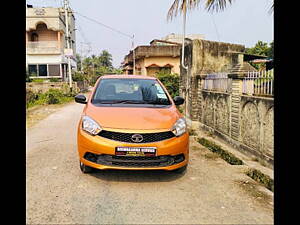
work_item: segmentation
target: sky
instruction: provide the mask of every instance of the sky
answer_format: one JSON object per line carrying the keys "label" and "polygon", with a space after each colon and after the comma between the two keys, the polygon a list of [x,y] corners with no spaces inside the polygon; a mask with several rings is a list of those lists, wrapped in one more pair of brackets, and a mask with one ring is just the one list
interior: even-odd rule
{"label": "sky", "polygon": [[[69,0],[72,10],[75,11],[76,29],[77,53],[87,56],[92,54],[99,55],[102,50],[107,50],[112,54],[114,67],[119,67],[124,58],[132,48],[132,40],[129,36],[134,35],[134,45],[149,45],[150,41],[154,39],[159,39],[171,33],[179,34],[183,34],[183,20],[181,15],[179,15],[171,21],[167,21],[166,17],[168,11],[174,0]],[[233,0],[232,4],[227,6],[224,11],[215,13],[208,13],[205,9],[203,4],[197,9],[188,12],[186,28],[186,34],[203,34],[206,40],[217,41],[236,44],[243,44],[246,48],[253,47],[259,40],[269,43],[273,41],[274,31],[274,15],[269,10],[274,0]],[[63,6],[63,0],[26,0],[26,4],[31,4],[35,7],[58,7]],[[97,21],[118,31],[114,31],[87,19],[81,15],[88,17]],[[88,54],[86,42],[90,43],[92,49]]]}

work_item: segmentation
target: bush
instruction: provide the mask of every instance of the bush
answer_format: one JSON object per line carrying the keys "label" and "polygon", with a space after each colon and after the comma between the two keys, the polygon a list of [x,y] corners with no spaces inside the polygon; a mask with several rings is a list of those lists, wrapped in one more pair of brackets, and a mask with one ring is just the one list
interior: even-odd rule
{"label": "bush", "polygon": [[82,81],[86,80],[86,76],[82,73],[78,72],[75,72],[72,76],[72,80],[75,81]]}
{"label": "bush", "polygon": [[162,71],[158,73],[157,73],[156,77],[161,81],[168,91],[169,93],[172,97],[173,99],[175,96],[179,96],[179,75],[175,73],[174,74],[166,72],[167,71]]}
{"label": "bush", "polygon": [[73,92],[69,92],[65,93],[61,90],[57,89],[51,89],[44,93],[38,92],[40,93],[35,93],[30,90],[26,90],[26,104],[27,108],[29,108],[35,105],[54,104],[59,104],[71,101],[73,99],[74,95],[74,93]]}
{"label": "bush", "polygon": [[55,89],[51,89],[45,93],[45,99],[47,104],[56,104],[60,103],[60,99],[65,96],[64,95],[62,92],[62,91]]}
{"label": "bush", "polygon": [[28,103],[33,103],[34,101],[38,99],[38,95],[31,90],[30,89],[26,89],[26,105],[30,104]]}

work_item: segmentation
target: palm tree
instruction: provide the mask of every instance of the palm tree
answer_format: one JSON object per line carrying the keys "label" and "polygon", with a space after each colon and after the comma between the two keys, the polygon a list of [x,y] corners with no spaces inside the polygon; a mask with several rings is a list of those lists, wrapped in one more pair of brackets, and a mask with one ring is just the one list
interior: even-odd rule
{"label": "palm tree", "polygon": [[[202,0],[174,0],[174,1],[170,8],[168,12],[167,19],[170,20],[177,16],[179,11],[181,12],[185,12],[186,10],[190,10],[194,9],[198,6],[201,1]],[[221,11],[225,9],[227,4],[229,3],[230,4],[234,1],[232,0],[206,0],[206,9],[210,12],[217,11],[221,10]]]}
{"label": "palm tree", "polygon": [[[174,0],[174,1],[169,10],[167,15],[167,19],[170,20],[171,20],[178,15],[178,12],[183,13],[187,12],[185,11],[194,9],[198,6],[201,1],[202,0]],[[226,7],[228,4],[232,4],[233,0],[205,0],[205,8],[206,8],[208,12],[214,12],[223,11]],[[274,1],[270,9],[270,12],[273,12],[274,6]]]}
{"label": "palm tree", "polygon": [[112,56],[107,50],[103,50],[100,54],[98,58],[98,59],[100,65],[105,67],[112,68]]}

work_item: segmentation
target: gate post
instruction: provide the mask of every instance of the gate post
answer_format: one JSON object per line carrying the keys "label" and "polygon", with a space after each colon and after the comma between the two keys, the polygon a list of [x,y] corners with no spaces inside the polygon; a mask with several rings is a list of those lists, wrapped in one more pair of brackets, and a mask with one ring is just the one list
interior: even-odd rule
{"label": "gate post", "polygon": [[240,129],[241,103],[242,87],[243,83],[244,73],[236,73],[234,74],[229,74],[228,77],[232,79],[231,95],[230,102],[230,130],[230,137],[236,141],[240,141],[241,138],[240,133]]}

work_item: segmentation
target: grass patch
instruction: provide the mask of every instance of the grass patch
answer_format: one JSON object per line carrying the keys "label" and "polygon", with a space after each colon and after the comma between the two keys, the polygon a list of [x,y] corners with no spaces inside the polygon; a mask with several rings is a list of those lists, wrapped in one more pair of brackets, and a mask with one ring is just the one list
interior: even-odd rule
{"label": "grass patch", "polygon": [[251,169],[247,171],[246,174],[247,175],[256,181],[264,185],[265,187],[273,192],[274,192],[274,183],[273,179],[272,179],[267,175],[266,175],[259,171],[255,169]]}
{"label": "grass patch", "polygon": [[227,162],[232,165],[243,165],[243,161],[236,157],[232,154],[226,151],[219,146],[208,140],[204,138],[197,139],[199,143],[207,148],[211,151],[217,154],[223,159]]}

